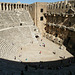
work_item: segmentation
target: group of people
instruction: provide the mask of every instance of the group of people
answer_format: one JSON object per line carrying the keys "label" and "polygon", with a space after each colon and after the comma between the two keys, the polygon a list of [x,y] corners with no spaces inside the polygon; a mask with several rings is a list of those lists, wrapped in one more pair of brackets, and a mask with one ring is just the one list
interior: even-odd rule
{"label": "group of people", "polygon": [[[41,43],[43,44],[39,46],[41,46],[45,47],[45,43]],[[41,52],[40,50],[39,54],[43,53]],[[43,40],[42,38],[41,41]]]}

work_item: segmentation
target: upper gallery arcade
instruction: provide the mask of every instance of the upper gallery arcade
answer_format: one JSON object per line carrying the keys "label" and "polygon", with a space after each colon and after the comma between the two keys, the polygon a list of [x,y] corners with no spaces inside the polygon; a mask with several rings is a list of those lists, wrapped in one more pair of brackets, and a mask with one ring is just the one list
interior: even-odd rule
{"label": "upper gallery arcade", "polygon": [[23,4],[19,2],[15,3],[8,3],[0,2],[0,12],[1,10],[4,11],[15,10],[19,9],[17,10],[22,9],[27,10],[28,8],[28,4],[24,3]]}

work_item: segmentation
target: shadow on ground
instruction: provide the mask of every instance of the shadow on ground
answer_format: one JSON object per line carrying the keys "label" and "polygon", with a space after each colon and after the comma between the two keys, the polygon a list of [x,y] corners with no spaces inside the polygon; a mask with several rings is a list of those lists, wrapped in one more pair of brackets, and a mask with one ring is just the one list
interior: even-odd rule
{"label": "shadow on ground", "polygon": [[63,60],[52,61],[44,62],[43,61],[37,62],[27,62],[23,63],[25,62],[20,62],[12,61],[4,59],[0,59],[0,75],[75,75],[75,59],[73,56],[72,58],[64,59],[60,58]]}

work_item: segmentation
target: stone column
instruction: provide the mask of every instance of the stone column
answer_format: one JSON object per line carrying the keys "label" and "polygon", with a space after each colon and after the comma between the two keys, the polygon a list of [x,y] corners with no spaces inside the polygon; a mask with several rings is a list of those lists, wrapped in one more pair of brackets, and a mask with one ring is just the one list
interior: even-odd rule
{"label": "stone column", "polygon": [[20,8],[20,3],[19,5],[19,10]]}
{"label": "stone column", "polygon": [[19,6],[20,5],[16,4],[16,8],[18,11]]}
{"label": "stone column", "polygon": [[22,8],[22,3],[21,5],[21,10]]}
{"label": "stone column", "polygon": [[18,5],[18,10],[19,8],[19,3]]}
{"label": "stone column", "polygon": [[14,10],[14,5],[12,3],[12,10]]}
{"label": "stone column", "polygon": [[8,12],[10,9],[10,4],[8,4]]}
{"label": "stone column", "polygon": [[24,4],[24,10],[26,10],[26,6]]}
{"label": "stone column", "polygon": [[65,1],[66,6],[68,2],[67,0],[66,0]]}
{"label": "stone column", "polygon": [[59,10],[59,5],[60,3],[58,1],[57,6]]}
{"label": "stone column", "polygon": [[26,5],[26,10],[28,10],[28,5]]}
{"label": "stone column", "polygon": [[18,10],[18,4],[16,4],[16,10]]}
{"label": "stone column", "polygon": [[20,11],[21,9],[21,3],[20,5]]}
{"label": "stone column", "polygon": [[9,6],[11,12],[11,3]]}
{"label": "stone column", "polygon": [[0,4],[0,12],[1,10],[1,2]]}
{"label": "stone column", "polygon": [[25,7],[23,3],[23,11]]}
{"label": "stone column", "polygon": [[14,9],[14,3],[13,5],[13,11]]}
{"label": "stone column", "polygon": [[7,9],[6,9],[8,12],[8,2],[6,6]]}
{"label": "stone column", "polygon": [[29,6],[27,4],[27,9],[29,12]]}
{"label": "stone column", "polygon": [[5,11],[5,3],[3,3],[3,11]]}
{"label": "stone column", "polygon": [[55,10],[56,8],[56,3],[55,5]]}
{"label": "stone column", "polygon": [[22,3],[21,5],[21,10],[22,8]]}
{"label": "stone column", "polygon": [[61,3],[61,8],[62,10],[63,3]]}
{"label": "stone column", "polygon": [[26,11],[27,9],[27,4],[25,7]]}

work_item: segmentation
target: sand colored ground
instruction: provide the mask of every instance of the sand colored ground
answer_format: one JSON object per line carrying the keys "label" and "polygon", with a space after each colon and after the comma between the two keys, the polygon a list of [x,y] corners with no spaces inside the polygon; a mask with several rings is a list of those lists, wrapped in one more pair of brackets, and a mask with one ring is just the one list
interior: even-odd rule
{"label": "sand colored ground", "polygon": [[[35,43],[34,42],[27,45],[26,46],[22,47],[22,49],[19,49],[19,51],[17,52],[17,54],[16,54],[16,61],[22,61],[22,62],[40,62],[40,61],[54,61],[54,60],[59,60],[62,59],[62,58],[59,57],[63,57],[64,58],[65,57],[65,60],[66,58],[73,57],[73,55],[71,55],[66,49],[64,46],[62,46],[62,49],[59,48],[60,46],[52,42],[53,42],[48,40],[48,39],[45,38],[42,38],[43,40],[41,41],[41,38],[38,39],[38,43]],[[45,44],[45,47],[43,47],[43,43]],[[40,54],[40,51],[41,51],[41,54]],[[53,52],[55,52],[53,53]],[[55,53],[55,54],[54,54]]]}

